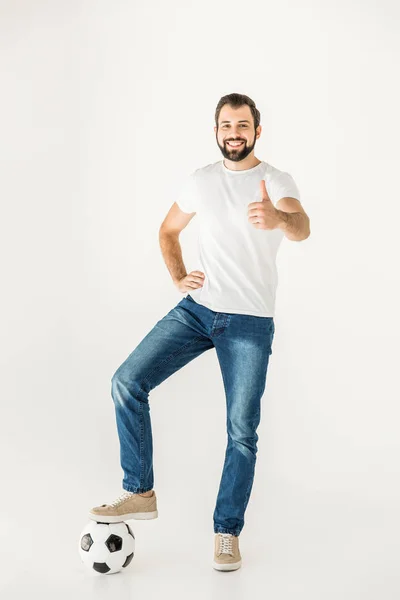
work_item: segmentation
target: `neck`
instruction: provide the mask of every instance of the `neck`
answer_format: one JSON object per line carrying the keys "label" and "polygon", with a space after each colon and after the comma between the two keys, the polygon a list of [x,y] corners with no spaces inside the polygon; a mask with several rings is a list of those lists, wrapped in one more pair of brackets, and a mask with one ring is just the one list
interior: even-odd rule
{"label": "neck", "polygon": [[232,161],[228,159],[224,158],[224,164],[228,169],[237,171],[250,169],[256,166],[262,162],[254,156],[249,156],[241,161]]}

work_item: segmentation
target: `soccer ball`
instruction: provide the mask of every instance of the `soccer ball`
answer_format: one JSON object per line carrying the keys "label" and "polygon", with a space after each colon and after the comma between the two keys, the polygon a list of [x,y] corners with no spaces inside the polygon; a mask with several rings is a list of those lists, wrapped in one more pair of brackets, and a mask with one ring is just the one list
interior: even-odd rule
{"label": "soccer ball", "polygon": [[135,537],[131,529],[128,524],[124,522],[112,523],[108,524],[90,520],[81,532],[79,542],[79,554],[84,564],[89,568],[99,573],[106,574],[116,573],[127,567],[133,559],[135,546]]}

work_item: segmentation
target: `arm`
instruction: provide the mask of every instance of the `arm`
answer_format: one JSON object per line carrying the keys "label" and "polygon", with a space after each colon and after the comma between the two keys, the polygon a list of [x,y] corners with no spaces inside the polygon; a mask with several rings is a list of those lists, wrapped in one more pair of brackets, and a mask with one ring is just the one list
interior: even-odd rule
{"label": "arm", "polygon": [[278,227],[282,230],[288,239],[294,241],[301,241],[307,239],[310,235],[310,220],[303,208],[299,200],[291,197],[284,197],[279,200],[276,205],[280,219]]}
{"label": "arm", "polygon": [[174,283],[175,284],[187,275],[186,269],[184,263],[183,263],[181,247],[179,240],[179,233],[169,232],[163,232],[160,228],[159,237],[159,241],[162,254],[165,263]]}
{"label": "arm", "polygon": [[183,262],[181,246],[179,240],[180,233],[185,228],[196,213],[186,213],[181,211],[176,202],[171,207],[160,227],[159,232],[159,242],[163,258],[165,263],[174,283],[175,284],[187,275],[185,266]]}

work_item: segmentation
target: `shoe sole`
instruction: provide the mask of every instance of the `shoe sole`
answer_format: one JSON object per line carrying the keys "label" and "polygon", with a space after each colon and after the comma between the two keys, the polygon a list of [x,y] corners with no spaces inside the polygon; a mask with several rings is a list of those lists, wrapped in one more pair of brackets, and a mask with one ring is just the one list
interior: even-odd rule
{"label": "shoe sole", "polygon": [[214,569],[222,571],[226,571],[235,570],[241,567],[242,561],[240,560],[239,562],[226,564],[221,564],[214,561],[212,565]]}
{"label": "shoe sole", "polygon": [[127,520],[149,520],[153,519],[158,518],[158,510],[150,512],[144,512],[130,513],[119,515],[113,516],[107,515],[102,515],[89,512],[88,516],[93,520],[104,523],[115,523]]}

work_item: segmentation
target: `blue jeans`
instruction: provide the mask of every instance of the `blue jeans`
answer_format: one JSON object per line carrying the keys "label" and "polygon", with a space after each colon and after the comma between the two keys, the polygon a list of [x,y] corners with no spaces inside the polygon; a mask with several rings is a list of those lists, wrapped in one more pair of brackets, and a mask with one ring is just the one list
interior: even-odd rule
{"label": "blue jeans", "polygon": [[184,298],[160,320],[154,326],[116,371],[112,378],[112,396],[115,406],[117,427],[120,443],[121,466],[124,473],[122,484],[124,490],[140,493],[153,489],[153,453],[149,398],[149,392],[174,373],[204,352],[215,347],[222,375],[226,399],[228,440],[220,485],[213,517],[214,532],[231,533],[238,537],[244,525],[244,514],[249,500],[254,477],[258,436],[256,431],[260,421],[261,400],[265,387],[267,370],[275,329],[273,317],[261,317],[241,314],[216,312],[196,302],[189,294]]}

